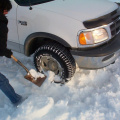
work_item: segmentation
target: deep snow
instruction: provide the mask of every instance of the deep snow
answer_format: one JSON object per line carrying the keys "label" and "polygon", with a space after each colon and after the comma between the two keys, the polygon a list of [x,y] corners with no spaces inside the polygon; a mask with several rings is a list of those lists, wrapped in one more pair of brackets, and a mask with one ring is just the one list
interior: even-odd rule
{"label": "deep snow", "polygon": [[[43,85],[40,88],[36,86],[28,81],[24,79],[25,71],[16,63],[11,59],[6,58],[4,57],[0,57],[0,72],[1,72],[9,78],[10,84],[14,87],[15,91],[23,96],[28,96],[28,98],[17,108],[14,107],[6,96],[0,91],[0,120],[119,120],[120,118],[120,56],[116,61],[116,63],[109,66],[105,68],[98,70],[86,70],[78,69],[77,67],[77,70],[72,80],[68,83],[62,86],[58,85],[60,84],[51,83],[54,77],[54,73],[50,72],[47,73],[47,78]],[[16,52],[14,52],[14,55],[25,65],[30,69],[35,69],[33,64],[32,57],[28,58],[23,55]],[[120,1],[120,0],[116,0],[116,1]]]}
{"label": "deep snow", "polygon": [[[7,97],[0,91],[0,120],[118,120],[120,117],[120,62],[120,58],[116,60],[116,63],[107,67],[103,69],[97,70],[85,70],[77,69],[77,70],[72,80],[68,83],[62,86],[58,84],[52,83],[51,82],[53,79],[54,74],[52,72],[48,72],[48,77],[44,83],[40,88],[31,83],[22,77],[26,74],[24,70],[16,63],[11,59],[6,58],[4,57],[0,57],[1,62],[0,63],[0,71],[9,78],[10,83],[14,87],[15,91],[23,96],[28,96],[28,98],[16,109],[11,103]],[[32,57],[28,58],[23,55],[16,52],[14,52],[14,55],[30,69],[34,69],[33,60],[32,62]]]}

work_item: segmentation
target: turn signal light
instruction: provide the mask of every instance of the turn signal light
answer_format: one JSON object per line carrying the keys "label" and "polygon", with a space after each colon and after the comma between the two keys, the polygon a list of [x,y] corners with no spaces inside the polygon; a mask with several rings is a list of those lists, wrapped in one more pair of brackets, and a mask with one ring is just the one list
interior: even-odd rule
{"label": "turn signal light", "polygon": [[79,43],[82,45],[86,45],[86,41],[84,33],[81,33],[79,39]]}

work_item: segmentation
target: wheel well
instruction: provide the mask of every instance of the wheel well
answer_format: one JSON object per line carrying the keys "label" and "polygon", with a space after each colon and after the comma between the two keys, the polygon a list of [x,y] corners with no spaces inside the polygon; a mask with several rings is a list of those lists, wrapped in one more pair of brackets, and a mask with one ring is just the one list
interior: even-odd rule
{"label": "wheel well", "polygon": [[[34,39],[30,40],[30,42],[28,42],[27,47],[25,49],[25,53],[28,57],[29,56],[35,52],[39,47],[45,44],[52,42],[60,44],[65,47],[67,48],[65,49],[69,49],[71,48],[67,46],[67,47],[56,41],[52,39],[48,38],[40,37],[35,37],[37,38],[32,38]],[[63,44],[64,44],[64,43],[63,42]]]}

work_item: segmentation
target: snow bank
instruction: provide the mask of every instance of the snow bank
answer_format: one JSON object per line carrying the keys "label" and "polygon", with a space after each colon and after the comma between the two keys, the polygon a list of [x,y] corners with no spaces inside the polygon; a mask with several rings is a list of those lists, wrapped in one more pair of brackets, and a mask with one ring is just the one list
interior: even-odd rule
{"label": "snow bank", "polygon": [[[12,120],[29,120],[38,119],[42,117],[48,113],[52,107],[54,103],[53,99],[52,98],[39,95],[40,96],[34,95],[32,95],[26,100],[25,101],[22,105],[17,108],[13,115]],[[11,119],[10,115],[9,117],[8,115],[8,119]]]}
{"label": "snow bank", "polygon": [[[10,83],[14,87],[15,91],[23,96],[28,96],[28,97],[17,109],[12,105],[7,97],[0,91],[0,120],[116,120],[120,118],[120,113],[119,115],[120,109],[120,58],[118,59],[117,59],[116,63],[107,67],[103,69],[97,70],[79,70],[77,67],[77,70],[74,76],[70,82],[62,86],[58,85],[60,84],[51,83],[55,77],[55,75],[51,72],[50,71],[46,73],[47,77],[46,81],[45,81],[41,87],[36,86],[30,82],[24,79],[25,71],[17,64],[12,60],[4,57],[0,57],[1,62],[0,63],[0,71],[9,78]],[[35,69],[33,64],[32,57],[28,58],[20,54],[16,53],[14,53],[17,58],[30,69]]]}

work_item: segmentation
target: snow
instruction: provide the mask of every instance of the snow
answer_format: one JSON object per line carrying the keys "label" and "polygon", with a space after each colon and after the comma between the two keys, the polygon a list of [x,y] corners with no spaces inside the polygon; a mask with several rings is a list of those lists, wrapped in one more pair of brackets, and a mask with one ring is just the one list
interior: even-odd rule
{"label": "snow", "polygon": [[34,69],[30,69],[28,75],[30,74],[35,78],[33,79],[37,80],[37,78],[40,78],[38,77],[43,78],[45,75],[39,72],[38,72]]}
{"label": "snow", "polygon": [[[60,84],[56,84],[52,82],[50,82],[54,79],[55,75],[51,71],[47,72],[47,78],[41,87],[38,87],[32,83],[23,78],[26,73],[22,67],[21,67],[11,59],[6,58],[4,57],[0,57],[1,62],[0,63],[0,71],[8,78],[9,78],[10,83],[14,88],[16,92],[24,97],[27,96],[28,98],[20,105],[16,108],[12,105],[8,98],[0,91],[0,120],[116,120],[120,118],[120,66],[120,58],[117,59],[115,64],[113,64],[105,68],[97,70],[84,70],[77,68],[77,70],[74,76],[71,81],[61,87]],[[26,57],[20,53],[14,52],[14,56],[15,56],[29,69],[35,69],[33,64],[32,55],[30,58]]]}

